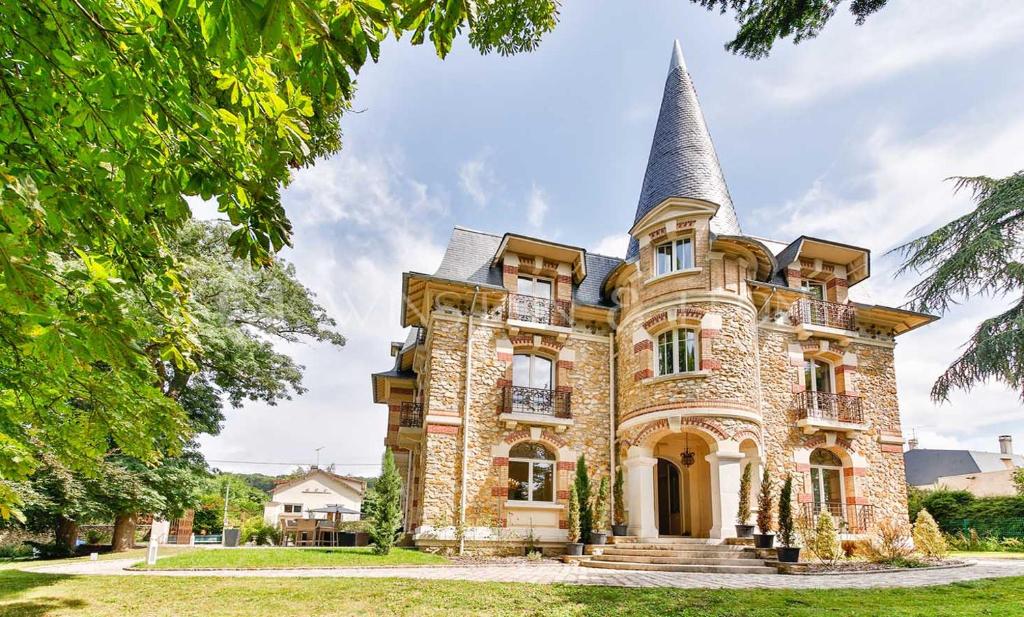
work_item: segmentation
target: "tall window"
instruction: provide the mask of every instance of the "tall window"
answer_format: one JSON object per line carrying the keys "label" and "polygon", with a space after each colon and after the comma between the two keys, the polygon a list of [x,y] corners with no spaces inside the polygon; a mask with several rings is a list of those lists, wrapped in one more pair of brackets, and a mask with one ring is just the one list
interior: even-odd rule
{"label": "tall window", "polygon": [[551,299],[552,295],[552,282],[547,279],[525,276],[518,276],[517,293],[524,295],[546,299]]}
{"label": "tall window", "polygon": [[692,238],[683,238],[656,246],[656,274],[661,275],[676,271],[694,268],[694,255]]}
{"label": "tall window", "polygon": [[831,365],[824,361],[812,358],[809,358],[804,360],[804,372],[805,390],[818,393],[834,393],[833,387],[832,370]]}
{"label": "tall window", "polygon": [[513,359],[513,386],[517,386],[551,390],[553,385],[552,361],[546,357],[530,354],[514,354]]}
{"label": "tall window", "polygon": [[542,444],[531,442],[522,442],[512,447],[509,454],[509,464],[508,499],[518,501],[553,502],[555,493],[555,456]]}
{"label": "tall window", "polygon": [[664,375],[697,371],[699,368],[697,335],[695,330],[686,328],[669,331],[658,336],[658,375]]}
{"label": "tall window", "polygon": [[823,283],[817,281],[802,279],[801,282],[801,288],[812,296],[813,299],[820,300],[825,300],[825,287]]}
{"label": "tall window", "polygon": [[844,490],[843,485],[843,467],[840,458],[829,450],[818,448],[812,451],[810,458],[810,466],[812,495],[815,515],[824,510],[829,512],[840,521],[843,517]]}

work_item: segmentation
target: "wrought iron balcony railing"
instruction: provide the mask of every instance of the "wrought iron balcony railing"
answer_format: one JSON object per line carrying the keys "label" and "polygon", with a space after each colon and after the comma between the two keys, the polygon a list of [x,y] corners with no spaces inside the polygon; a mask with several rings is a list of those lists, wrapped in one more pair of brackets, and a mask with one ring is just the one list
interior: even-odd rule
{"label": "wrought iron balcony railing", "polygon": [[790,319],[793,324],[806,324],[836,328],[849,331],[856,330],[856,311],[851,305],[804,298],[793,303],[790,309]]}
{"label": "wrought iron balcony railing", "polygon": [[561,391],[548,389],[517,386],[504,386],[503,393],[502,413],[541,415],[564,419],[571,419],[571,393],[567,391]]}
{"label": "wrought iron balcony railing", "polygon": [[799,419],[815,419],[860,424],[864,422],[864,415],[861,398],[856,396],[823,392],[805,391],[795,395],[792,404],[797,411]]}
{"label": "wrought iron balcony railing", "polygon": [[809,503],[803,504],[801,515],[805,524],[814,525],[819,514],[823,511],[828,511],[835,521],[839,533],[858,534],[865,533],[869,531],[874,521],[874,509],[873,505],[853,504],[843,504],[839,502],[828,502],[824,503]]}
{"label": "wrought iron balcony railing", "polygon": [[423,408],[422,403],[408,402],[401,403],[399,426],[407,428],[418,428],[422,426],[423,422]]}
{"label": "wrought iron balcony railing", "polygon": [[520,294],[509,294],[507,301],[507,318],[517,320],[553,326],[566,327],[571,327],[571,301],[556,300]]}

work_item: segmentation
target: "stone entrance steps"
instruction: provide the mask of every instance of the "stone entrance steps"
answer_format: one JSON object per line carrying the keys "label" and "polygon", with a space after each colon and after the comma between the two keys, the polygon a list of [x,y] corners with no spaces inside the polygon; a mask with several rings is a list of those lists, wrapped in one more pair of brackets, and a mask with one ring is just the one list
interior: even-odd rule
{"label": "stone entrance steps", "polygon": [[776,568],[768,566],[751,547],[725,545],[716,540],[685,538],[663,537],[659,538],[615,538],[614,544],[588,548],[592,558],[579,564],[584,567],[609,569],[709,573],[773,574],[777,572]]}

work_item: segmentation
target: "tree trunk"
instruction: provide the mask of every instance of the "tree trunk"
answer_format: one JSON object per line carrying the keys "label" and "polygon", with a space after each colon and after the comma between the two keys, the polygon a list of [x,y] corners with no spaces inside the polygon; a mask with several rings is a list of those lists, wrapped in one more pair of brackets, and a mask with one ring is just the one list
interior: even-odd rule
{"label": "tree trunk", "polygon": [[116,516],[114,526],[112,537],[112,552],[119,552],[128,550],[134,547],[134,540],[136,528],[136,513],[121,513]]}
{"label": "tree trunk", "polygon": [[59,515],[58,517],[55,535],[55,542],[66,554],[70,555],[74,553],[77,543],[79,527],[77,522]]}

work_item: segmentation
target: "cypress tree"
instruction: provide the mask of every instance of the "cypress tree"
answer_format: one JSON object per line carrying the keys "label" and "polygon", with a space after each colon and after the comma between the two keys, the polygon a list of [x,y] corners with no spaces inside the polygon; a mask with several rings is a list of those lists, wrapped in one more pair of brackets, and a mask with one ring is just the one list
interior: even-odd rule
{"label": "cypress tree", "polygon": [[576,475],[573,489],[576,493],[580,509],[580,537],[582,542],[586,544],[590,541],[590,534],[592,530],[593,520],[593,513],[591,499],[591,493],[590,480],[587,471],[587,467],[584,455],[580,455],[576,467]]}
{"label": "cypress tree", "polygon": [[373,524],[369,533],[370,539],[374,546],[373,551],[379,555],[387,555],[394,545],[396,533],[401,525],[401,480],[396,467],[391,449],[385,451],[382,467],[382,472],[374,488],[373,513]]}

